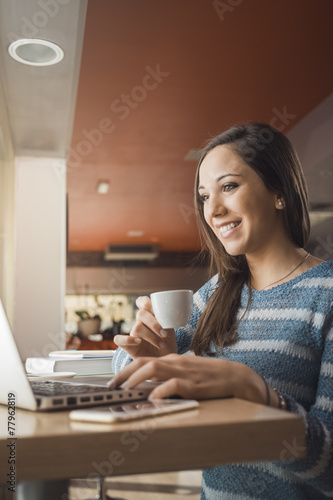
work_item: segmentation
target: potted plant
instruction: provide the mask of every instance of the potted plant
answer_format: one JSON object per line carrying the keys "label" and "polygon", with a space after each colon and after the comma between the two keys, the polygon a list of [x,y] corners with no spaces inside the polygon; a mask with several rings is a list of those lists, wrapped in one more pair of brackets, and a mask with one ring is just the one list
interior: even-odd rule
{"label": "potted plant", "polygon": [[75,314],[81,319],[78,321],[78,325],[79,333],[84,337],[88,337],[88,336],[96,334],[100,332],[101,321],[101,317],[97,314],[91,317],[87,310],[82,310],[80,311],[75,311]]}

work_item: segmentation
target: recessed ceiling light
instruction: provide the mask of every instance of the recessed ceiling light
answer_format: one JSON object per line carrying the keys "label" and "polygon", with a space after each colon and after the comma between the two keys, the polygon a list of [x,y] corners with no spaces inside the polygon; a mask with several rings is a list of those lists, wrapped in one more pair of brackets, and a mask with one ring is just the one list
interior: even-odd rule
{"label": "recessed ceiling light", "polygon": [[130,230],[127,232],[127,236],[130,237],[140,237],[144,235],[144,232],[141,230]]}
{"label": "recessed ceiling light", "polygon": [[97,185],[96,189],[99,194],[106,194],[108,192],[109,188],[109,181],[105,180],[101,181],[99,181]]}
{"label": "recessed ceiling light", "polygon": [[59,46],[52,42],[41,39],[20,39],[15,41],[9,45],[8,50],[10,56],[19,62],[27,65],[38,66],[46,66],[53,65],[61,61],[64,56],[64,52]]}

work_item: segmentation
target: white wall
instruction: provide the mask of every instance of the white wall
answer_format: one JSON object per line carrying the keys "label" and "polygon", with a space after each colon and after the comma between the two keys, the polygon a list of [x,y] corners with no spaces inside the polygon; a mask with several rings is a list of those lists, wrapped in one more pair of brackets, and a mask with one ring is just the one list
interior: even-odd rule
{"label": "white wall", "polygon": [[319,164],[333,153],[333,143],[332,139],[333,129],[333,93],[332,93],[299,122],[286,134],[293,144],[300,158],[304,171],[306,172],[312,169],[315,165]]}
{"label": "white wall", "polygon": [[[15,161],[16,184],[15,189],[15,254],[16,268],[15,293],[14,333],[22,358],[34,355],[46,355],[52,350],[65,347],[64,330],[64,309],[66,258],[66,196],[65,161],[46,158],[17,157]],[[61,174],[61,164],[63,169]]]}
{"label": "white wall", "polygon": [[6,312],[9,321],[11,325],[13,324],[14,306],[14,278],[15,274],[14,259],[14,172],[15,168],[14,164],[14,160],[0,160],[0,297]]}
{"label": "white wall", "polygon": [[0,296],[10,323],[13,324],[14,306],[14,275],[15,271],[14,266],[14,201],[15,175],[14,156],[6,106],[6,101],[0,83]]}
{"label": "white wall", "polygon": [[291,141],[299,155],[308,185],[310,202],[314,205],[319,204],[324,204],[329,207],[333,205],[333,141],[333,93],[332,93],[289,131],[287,135]]}

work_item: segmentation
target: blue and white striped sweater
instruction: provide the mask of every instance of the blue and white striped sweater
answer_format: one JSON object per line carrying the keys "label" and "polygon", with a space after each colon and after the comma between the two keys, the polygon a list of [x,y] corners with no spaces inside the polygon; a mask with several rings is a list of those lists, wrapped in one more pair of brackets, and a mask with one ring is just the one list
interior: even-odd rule
{"label": "blue and white striped sweater", "polygon": [[[223,357],[233,361],[244,363],[266,378],[269,384],[279,390],[288,401],[290,411],[299,414],[304,418],[307,432],[307,457],[297,460],[297,448],[294,453],[296,457],[295,461],[264,462],[216,467],[203,472],[202,500],[263,500],[288,499],[296,500],[333,498],[333,261],[328,261],[308,270],[292,280],[264,291],[253,290],[250,308],[239,324],[236,344],[224,348]],[[215,276],[195,294],[193,311],[189,324],[183,329],[176,329],[178,353],[186,353],[190,348],[191,339],[208,299],[215,289],[217,280]],[[118,349],[114,361],[114,367],[117,372],[131,360],[123,350]],[[248,289],[245,285],[242,292],[239,318],[247,306]],[[212,350],[221,358],[220,350],[211,346]],[[281,458],[285,457],[282,447]]]}

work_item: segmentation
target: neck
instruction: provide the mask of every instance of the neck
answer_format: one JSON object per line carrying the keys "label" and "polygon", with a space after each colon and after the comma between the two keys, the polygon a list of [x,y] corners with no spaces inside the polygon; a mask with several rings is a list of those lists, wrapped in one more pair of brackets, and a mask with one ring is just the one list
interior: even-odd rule
{"label": "neck", "polygon": [[260,290],[267,288],[273,283],[280,284],[301,274],[307,267],[306,261],[292,273],[288,277],[287,275],[306,257],[307,253],[304,249],[297,247],[290,243],[286,245],[281,245],[275,248],[270,251],[266,250],[256,254],[246,255],[251,275],[251,284],[253,288]]}

